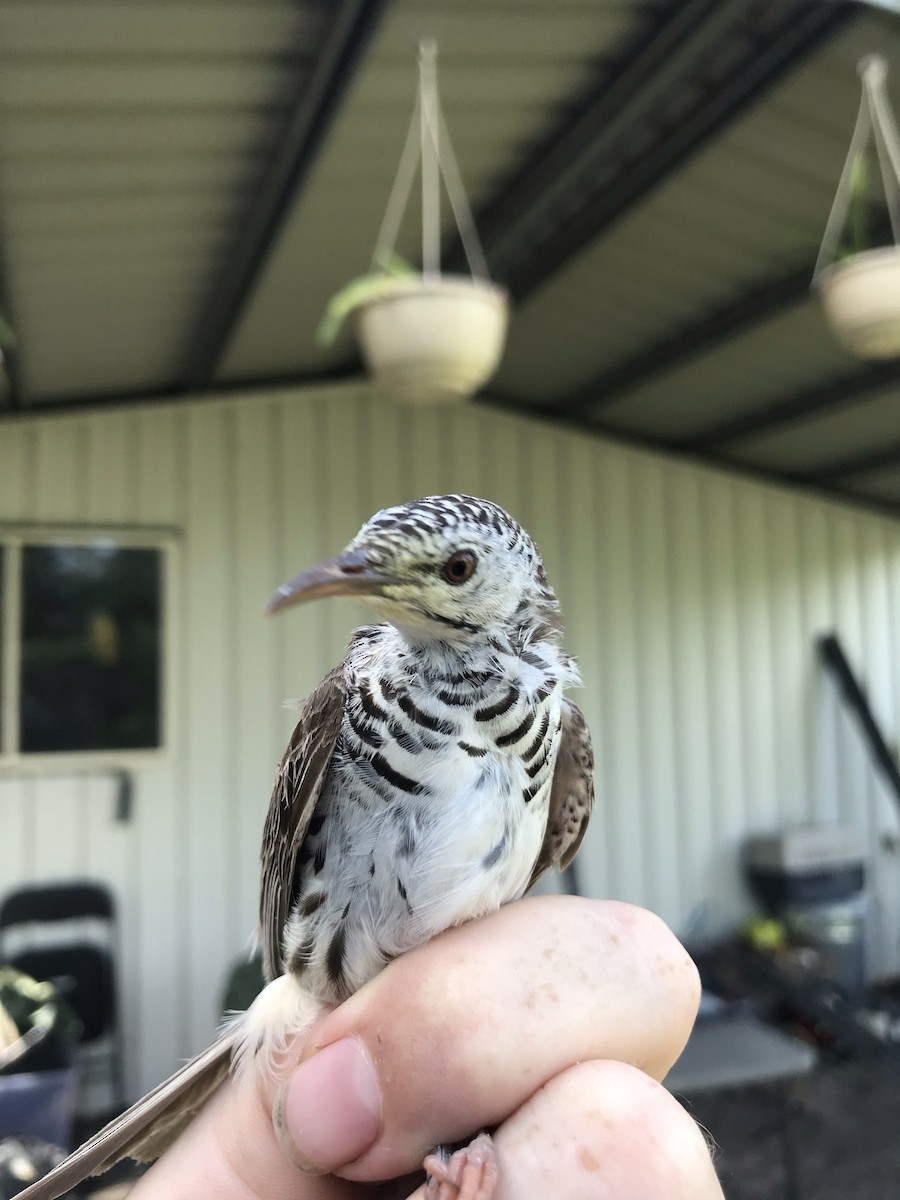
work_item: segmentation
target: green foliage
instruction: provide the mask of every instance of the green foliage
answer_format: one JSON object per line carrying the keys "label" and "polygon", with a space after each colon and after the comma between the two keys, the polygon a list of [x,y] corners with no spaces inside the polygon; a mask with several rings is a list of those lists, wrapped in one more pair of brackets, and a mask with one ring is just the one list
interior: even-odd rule
{"label": "green foliage", "polygon": [[22,1040],[4,1048],[0,1042],[0,1061],[7,1070],[30,1069],[46,1069],[63,1065],[67,1055],[66,1048],[77,1042],[81,1032],[81,1023],[68,1003],[50,982],[38,981],[11,966],[0,966],[0,1008],[5,1028],[13,1027]]}
{"label": "green foliage", "polygon": [[870,152],[864,149],[857,156],[851,165],[847,214],[836,255],[836,261],[876,248],[877,243],[874,227],[876,220],[877,208],[872,186],[873,166]]}
{"label": "green foliage", "polygon": [[317,342],[323,346],[332,345],[347,317],[357,308],[367,301],[392,291],[399,281],[415,278],[417,273],[410,263],[392,252],[378,270],[352,280],[331,298],[317,332]]}
{"label": "green foliage", "polygon": [[868,182],[869,170],[866,156],[863,152],[851,167],[850,190],[850,198],[847,223],[850,245],[855,253],[868,249],[866,237],[868,218],[869,193]]}
{"label": "green foliage", "polygon": [[14,331],[12,327],[0,311],[0,350],[15,350],[17,343],[17,339]]}

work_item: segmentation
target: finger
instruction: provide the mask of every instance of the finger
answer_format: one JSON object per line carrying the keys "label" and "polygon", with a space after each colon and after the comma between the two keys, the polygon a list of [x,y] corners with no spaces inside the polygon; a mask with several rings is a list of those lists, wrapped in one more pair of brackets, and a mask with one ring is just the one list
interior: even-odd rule
{"label": "finger", "polygon": [[219,1200],[360,1200],[364,1189],[335,1177],[315,1178],[301,1171],[282,1153],[272,1123],[270,1087],[260,1088],[258,1080],[249,1072],[227,1081],[178,1140],[129,1193],[130,1200],[195,1200],[199,1197],[215,1196]]}
{"label": "finger", "polygon": [[[623,1200],[724,1200],[702,1131],[675,1099],[658,1083],[635,1068],[616,1062],[589,1062],[568,1069],[530,1098],[493,1136],[499,1158],[499,1180],[492,1200]],[[410,1200],[424,1200],[425,1192],[421,1187]]]}
{"label": "finger", "polygon": [[[409,1172],[434,1145],[463,1140],[479,1129],[499,1124],[547,1081],[574,1064],[587,1059],[614,1059],[635,1065],[660,1079],[680,1052],[691,1028],[698,999],[697,973],[683,949],[657,917],[626,905],[563,897],[546,897],[513,904],[482,920],[448,932],[396,962],[316,1027],[306,1060],[284,1088],[280,1108],[282,1136],[298,1160],[312,1170],[335,1170],[350,1179],[378,1180]],[[342,1139],[348,1123],[363,1128],[348,1073],[364,1078],[370,1105],[374,1078],[378,1098],[378,1133],[370,1141]]]}

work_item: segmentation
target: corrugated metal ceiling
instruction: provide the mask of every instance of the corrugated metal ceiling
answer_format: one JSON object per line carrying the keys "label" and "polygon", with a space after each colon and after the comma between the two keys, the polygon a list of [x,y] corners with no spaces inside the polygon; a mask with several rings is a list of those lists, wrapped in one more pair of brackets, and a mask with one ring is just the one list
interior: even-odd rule
{"label": "corrugated metal ceiling", "polygon": [[296,93],[308,76],[329,21],[324,5],[312,3],[112,3],[102,0],[73,3],[9,0],[0,9],[0,217],[9,302],[19,335],[27,395],[39,402],[67,395],[167,388],[185,355],[198,312],[278,143]]}
{"label": "corrugated metal ceiling", "polygon": [[[836,1],[591,0],[148,0],[129,6],[109,0],[8,0],[0,10],[0,237],[3,307],[16,326],[20,353],[11,356],[7,404],[43,405],[358,371],[349,339],[323,351],[313,336],[328,296],[367,266],[408,125],[415,88],[415,46],[424,35],[439,41],[442,100],[471,200],[480,218],[491,263],[517,299],[507,353],[493,391],[503,402],[597,429],[900,507],[900,370],[866,372],[835,344],[805,289],[859,102],[856,60],[877,49],[900,69],[900,15]],[[414,258],[420,230],[414,212],[403,231],[400,250]]]}
{"label": "corrugated metal ceiling", "polygon": [[[415,51],[420,38],[430,36],[438,41],[441,101],[471,204],[478,208],[559,115],[569,95],[588,74],[602,70],[604,60],[638,19],[638,3],[566,3],[564,19],[556,0],[522,3],[459,0],[455,3],[396,0],[389,8],[308,186],[288,216],[279,245],[252,298],[216,377],[228,383],[271,373],[308,375],[347,360],[351,345],[348,334],[327,352],[316,344],[315,331],[329,297],[347,280],[367,270],[410,121],[416,88]],[[420,235],[417,206],[412,202],[397,248],[402,255],[417,260]]]}

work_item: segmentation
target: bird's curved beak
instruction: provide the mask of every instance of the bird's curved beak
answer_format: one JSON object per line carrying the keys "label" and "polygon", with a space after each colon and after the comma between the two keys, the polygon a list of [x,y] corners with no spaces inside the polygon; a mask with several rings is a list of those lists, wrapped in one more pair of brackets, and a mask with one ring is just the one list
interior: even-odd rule
{"label": "bird's curved beak", "polygon": [[375,568],[364,551],[356,549],[320,563],[304,571],[280,586],[266,604],[265,611],[269,616],[293,605],[317,598],[339,595],[379,595],[390,580],[385,574]]}

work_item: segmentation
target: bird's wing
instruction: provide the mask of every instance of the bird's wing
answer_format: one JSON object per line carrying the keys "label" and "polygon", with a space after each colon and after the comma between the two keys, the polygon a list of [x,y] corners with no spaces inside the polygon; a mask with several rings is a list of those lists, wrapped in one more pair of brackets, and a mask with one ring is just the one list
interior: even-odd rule
{"label": "bird's wing", "polygon": [[582,841],[594,803],[594,759],[590,733],[583,715],[578,707],[569,700],[562,700],[562,732],[552,782],[547,826],[543,843],[529,886],[533,886],[550,867],[557,865],[562,871],[572,862]]}
{"label": "bird's wing", "polygon": [[340,729],[345,699],[345,664],[341,663],[328,674],[302,705],[300,717],[278,769],[264,828],[261,855],[261,876],[259,922],[259,936],[263,951],[266,977],[268,982],[284,972],[282,940],[291,905],[297,859],[324,782]]}
{"label": "bird's wing", "polygon": [[184,1129],[227,1076],[232,1048],[240,1030],[240,1022],[224,1032],[215,1042],[83,1144],[58,1166],[19,1195],[19,1200],[55,1200],[90,1176],[103,1172],[123,1158],[151,1161],[158,1157]]}
{"label": "bird's wing", "polygon": [[[261,933],[269,979],[282,972],[281,937],[289,912],[296,860],[323,783],[339,731],[344,701],[344,664],[339,665],[322,682],[302,706],[300,718],[279,768],[264,830],[260,908]],[[54,1200],[87,1177],[102,1172],[124,1157],[151,1162],[180,1134],[226,1077],[234,1044],[242,1029],[239,1021],[222,1034],[218,1040],[76,1150],[63,1163],[22,1193],[22,1200]]]}

